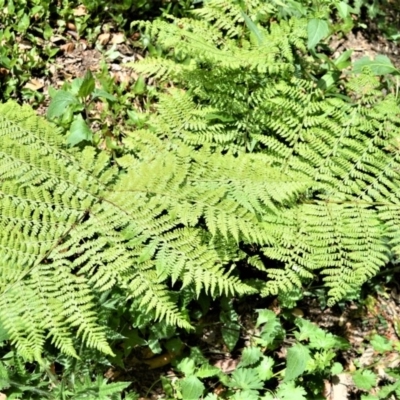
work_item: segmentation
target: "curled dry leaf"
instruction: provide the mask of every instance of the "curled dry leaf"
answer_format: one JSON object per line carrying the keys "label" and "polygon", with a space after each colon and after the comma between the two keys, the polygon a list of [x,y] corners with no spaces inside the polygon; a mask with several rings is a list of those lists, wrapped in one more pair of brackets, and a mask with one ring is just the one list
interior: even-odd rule
{"label": "curled dry leaf", "polygon": [[112,44],[120,44],[125,42],[125,35],[122,33],[115,33],[117,34],[113,34],[111,41]]}
{"label": "curled dry leaf", "polygon": [[71,42],[65,44],[60,46],[60,49],[66,53],[71,53],[73,52],[75,48],[75,44]]}
{"label": "curled dry leaf", "polygon": [[97,41],[98,39],[98,43],[103,46],[107,45],[109,43],[111,36],[111,34],[109,33],[103,33],[99,35]]}
{"label": "curled dry leaf", "polygon": [[44,87],[44,85],[43,81],[36,79],[31,79],[31,80],[27,82],[24,86],[24,88],[29,89],[35,91],[36,91]]}

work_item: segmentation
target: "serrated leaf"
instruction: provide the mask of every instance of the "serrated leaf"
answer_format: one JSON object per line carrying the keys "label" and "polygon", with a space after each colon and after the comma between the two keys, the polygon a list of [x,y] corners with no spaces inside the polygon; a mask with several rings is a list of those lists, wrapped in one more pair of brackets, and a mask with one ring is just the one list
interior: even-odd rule
{"label": "serrated leaf", "polygon": [[219,368],[208,364],[203,364],[198,370],[195,375],[199,378],[207,378],[218,375],[221,372]]}
{"label": "serrated leaf", "polygon": [[273,311],[265,309],[258,309],[260,310],[256,310],[258,314],[258,316],[256,324],[257,327],[271,321],[271,320],[275,320],[277,319],[276,315]]}
{"label": "serrated leaf", "polygon": [[68,145],[74,146],[84,141],[92,141],[93,133],[87,125],[80,113],[74,120],[71,125],[69,134],[66,141]]}
{"label": "serrated leaf", "polygon": [[288,349],[287,354],[287,364],[285,373],[284,382],[288,382],[294,380],[304,372],[306,368],[308,362],[310,358],[310,353],[308,348],[302,344],[298,343]]}
{"label": "serrated leaf", "polygon": [[240,389],[244,390],[255,389],[263,389],[264,384],[254,372],[252,369],[239,368],[234,371],[231,376],[231,381],[229,386]]}
{"label": "serrated leaf", "polygon": [[91,94],[95,88],[95,81],[93,76],[90,70],[87,70],[84,77],[79,89],[78,94],[79,97],[85,98]]}
{"label": "serrated leaf", "polygon": [[368,391],[376,385],[376,381],[377,377],[376,374],[369,370],[359,370],[354,373],[353,377],[353,381],[357,388]]}
{"label": "serrated leaf", "polygon": [[180,381],[180,383],[182,394],[183,399],[192,400],[198,400],[202,395],[205,389],[204,385],[197,377],[192,375],[187,377]]}
{"label": "serrated leaf", "polygon": [[78,99],[72,94],[68,92],[63,90],[59,90],[51,101],[47,113],[47,117],[50,119],[61,116],[65,112],[65,108],[73,104],[79,104]]}
{"label": "serrated leaf", "polygon": [[244,367],[257,363],[263,355],[262,351],[257,347],[248,347],[243,350],[241,360],[239,364],[240,367]]}
{"label": "serrated leaf", "polygon": [[274,360],[270,357],[263,356],[263,358],[259,365],[254,369],[257,371],[259,377],[262,381],[266,381],[270,379],[271,379],[274,374],[273,369],[274,364],[275,364]]}
{"label": "serrated leaf", "polygon": [[307,400],[306,396],[307,394],[304,388],[295,386],[294,382],[290,382],[288,383],[283,383],[283,384],[279,386],[277,393],[278,398],[281,400]]}
{"label": "serrated leaf", "polygon": [[311,19],[308,23],[307,29],[308,37],[308,43],[307,45],[309,49],[311,49],[315,47],[320,41],[328,36],[329,32],[329,26],[326,20],[318,19]]}
{"label": "serrated leaf", "polygon": [[389,58],[383,55],[378,55],[372,60],[367,56],[366,56],[354,62],[354,66],[353,71],[356,73],[361,73],[364,67],[369,67],[371,71],[374,75],[383,75],[392,73],[399,72],[393,65]]}
{"label": "serrated leaf", "polygon": [[191,375],[193,375],[195,370],[195,361],[190,358],[184,358],[178,363],[177,368],[184,374],[188,376]]}
{"label": "serrated leaf", "polygon": [[387,351],[391,351],[393,348],[392,343],[386,338],[382,336],[375,334],[377,335],[374,335],[370,342],[370,343],[373,347],[375,351],[382,353],[386,352]]}

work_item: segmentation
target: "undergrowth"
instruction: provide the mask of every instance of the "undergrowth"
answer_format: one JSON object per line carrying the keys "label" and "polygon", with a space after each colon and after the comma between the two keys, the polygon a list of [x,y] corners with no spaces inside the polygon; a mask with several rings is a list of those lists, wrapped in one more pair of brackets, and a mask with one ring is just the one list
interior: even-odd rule
{"label": "undergrowth", "polygon": [[[355,393],[365,400],[400,396],[398,363],[385,364],[384,373],[373,364],[356,361],[351,369],[343,355],[353,344],[297,315],[296,306],[313,284],[322,285],[320,306],[359,299],[360,288],[389,264],[398,264],[399,248],[400,163],[397,70],[387,57],[363,58],[352,65],[349,51],[332,60],[328,46],[330,36],[349,33],[364,4],[330,0],[277,2],[214,0],[204,3],[182,2],[159,5],[174,16],[127,25],[131,10],[145,11],[156,3],[127,1],[120,4],[62,2],[62,8],[45,3],[9,2],[2,4],[0,36],[15,45],[3,48],[0,61],[5,76],[3,98],[20,98],[21,85],[37,70],[43,70],[57,51],[48,43],[53,34],[62,34],[72,20],[80,36],[94,37],[100,32],[97,18],[110,17],[119,28],[139,29],[142,46],[153,55],[129,65],[140,76],[130,94],[112,86],[104,71],[72,80],[57,91],[50,88],[51,100],[46,119],[37,117],[29,106],[20,107],[13,101],[0,105],[0,255],[2,263],[0,278],[0,386],[9,398],[94,399],[138,399],[126,373],[144,364],[152,370],[172,364],[175,378],[160,377],[164,399],[244,399],[255,400],[326,399],[327,383],[346,374]],[[191,341],[211,329],[203,321],[216,312],[221,348],[237,360],[234,370],[225,370],[205,356],[205,350]],[[379,361],[399,352],[398,338],[386,338],[376,332],[365,339]],[[234,306],[252,296],[277,297],[281,310],[262,308],[248,313],[248,324]],[[133,367],[128,362],[141,349],[151,350],[151,358],[137,357]],[[90,116],[100,101],[104,112],[93,121]],[[34,45],[21,56],[20,42],[27,40]],[[145,107],[127,109],[134,99]],[[112,121],[95,132],[102,119]]]}

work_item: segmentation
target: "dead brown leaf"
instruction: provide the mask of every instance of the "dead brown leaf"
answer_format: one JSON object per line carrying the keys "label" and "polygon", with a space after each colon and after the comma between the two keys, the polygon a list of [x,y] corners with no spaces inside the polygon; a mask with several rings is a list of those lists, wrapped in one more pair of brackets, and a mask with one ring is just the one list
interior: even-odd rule
{"label": "dead brown leaf", "polygon": [[66,53],[71,53],[73,52],[75,48],[75,44],[71,42],[65,44],[60,46],[60,49]]}
{"label": "dead brown leaf", "polygon": [[82,16],[87,15],[87,10],[85,6],[83,5],[79,5],[73,12],[74,16]]}
{"label": "dead brown leaf", "polygon": [[67,27],[69,30],[76,31],[76,27],[74,23],[70,22],[68,22],[67,25]]}
{"label": "dead brown leaf", "polygon": [[36,79],[34,78],[27,82],[24,86],[24,88],[29,89],[35,91],[36,91],[44,87],[44,84],[42,80]]}
{"label": "dead brown leaf", "polygon": [[104,33],[99,35],[97,41],[98,39],[99,44],[103,46],[107,45],[110,40],[111,36],[111,34],[109,33]]}
{"label": "dead brown leaf", "polygon": [[125,42],[125,35],[122,33],[115,33],[117,34],[113,34],[111,41],[112,44],[120,44]]}

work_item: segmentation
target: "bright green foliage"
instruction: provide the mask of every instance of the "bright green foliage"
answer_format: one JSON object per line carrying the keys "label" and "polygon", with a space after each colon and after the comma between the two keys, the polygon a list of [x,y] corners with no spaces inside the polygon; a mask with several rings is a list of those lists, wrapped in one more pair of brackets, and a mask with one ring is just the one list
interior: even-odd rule
{"label": "bright green foliage", "polygon": [[[61,144],[63,139],[52,126],[37,118],[29,108],[8,103],[0,107],[1,194],[0,203],[1,224],[0,237],[1,275],[0,320],[23,355],[28,359],[39,358],[47,334],[66,354],[75,354],[73,336],[77,333],[86,344],[105,352],[110,352],[103,328],[98,325],[95,308],[99,294],[117,285],[128,298],[139,299],[140,311],[189,329],[189,323],[179,313],[169,294],[167,283],[169,279],[194,288],[198,294],[203,289],[212,294],[246,293],[252,290],[225,271],[222,265],[234,257],[220,245],[245,236],[249,241],[265,241],[268,237],[257,228],[258,220],[252,208],[276,208],[277,204],[287,201],[304,187],[304,183],[286,182],[284,174],[268,169],[256,176],[253,171],[261,170],[264,161],[252,156],[243,161],[240,169],[231,167],[240,165],[235,157],[214,154],[205,149],[194,153],[188,145],[177,146],[149,133],[136,139],[136,152],[119,160],[124,169],[114,167],[105,152],[97,156],[93,148],[87,148],[81,153],[68,152]],[[200,216],[206,219],[209,230],[197,226]]]}
{"label": "bright green foliage", "polygon": [[[400,254],[399,218],[400,188],[400,155],[398,141],[400,134],[400,118],[396,95],[383,93],[380,81],[370,74],[352,75],[340,82],[341,90],[336,87],[326,90],[318,77],[320,73],[318,59],[311,57],[307,49],[307,19],[295,18],[278,22],[270,16],[275,11],[271,3],[252,1],[243,6],[238,1],[212,0],[194,14],[198,18],[141,24],[146,31],[169,56],[165,59],[149,58],[131,65],[139,72],[182,88],[160,97],[159,115],[152,117],[152,129],[171,146],[180,146],[182,142],[201,150],[209,149],[216,154],[227,153],[225,167],[230,169],[230,180],[215,186],[221,188],[225,183],[231,195],[256,217],[250,231],[243,230],[241,223],[227,223],[226,229],[217,231],[214,218],[205,218],[209,231],[219,238],[228,232],[237,240],[262,249],[262,254],[282,265],[264,265],[258,256],[249,257],[249,263],[266,271],[266,281],[261,293],[265,295],[289,291],[322,274],[329,289],[330,305],[361,285],[389,261]],[[264,167],[256,170],[238,186],[239,175],[251,159],[264,163]],[[276,193],[270,186],[262,188],[268,173],[287,174]],[[136,132],[134,142],[151,133],[147,130]],[[297,193],[297,197],[287,196],[291,188]],[[270,196],[277,204],[268,203]],[[209,179],[217,179],[214,173]],[[199,214],[193,210],[191,216]]]}

